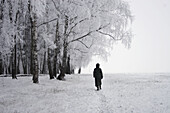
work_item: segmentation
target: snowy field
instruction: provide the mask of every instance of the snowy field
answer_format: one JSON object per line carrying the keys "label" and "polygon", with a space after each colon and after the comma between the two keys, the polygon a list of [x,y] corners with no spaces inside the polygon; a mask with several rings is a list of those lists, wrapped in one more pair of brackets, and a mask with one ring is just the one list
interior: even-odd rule
{"label": "snowy field", "polygon": [[33,84],[31,78],[32,77],[18,77],[18,80],[13,80],[8,77],[0,77],[0,113],[170,113],[170,74],[119,74],[105,75],[104,77],[102,90],[96,91],[94,84],[94,80],[91,75],[82,75],[66,75],[66,81],[50,80],[48,76],[40,76],[40,84]]}

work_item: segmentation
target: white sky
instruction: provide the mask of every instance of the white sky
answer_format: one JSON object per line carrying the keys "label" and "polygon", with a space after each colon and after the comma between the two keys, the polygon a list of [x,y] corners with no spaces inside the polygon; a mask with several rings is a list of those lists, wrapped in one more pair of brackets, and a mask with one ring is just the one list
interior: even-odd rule
{"label": "white sky", "polygon": [[87,68],[83,69],[82,68],[82,73],[92,73],[94,68],[95,68],[96,63],[100,63],[102,69],[104,73],[133,73],[133,72],[137,73],[170,72],[170,0],[127,0],[130,4],[132,12],[135,18],[132,25],[132,29],[133,31],[134,37],[132,41],[131,47],[129,50],[125,48],[122,44],[115,45],[114,49],[111,52],[111,56],[109,57],[107,62],[102,60],[98,58],[94,58]]}

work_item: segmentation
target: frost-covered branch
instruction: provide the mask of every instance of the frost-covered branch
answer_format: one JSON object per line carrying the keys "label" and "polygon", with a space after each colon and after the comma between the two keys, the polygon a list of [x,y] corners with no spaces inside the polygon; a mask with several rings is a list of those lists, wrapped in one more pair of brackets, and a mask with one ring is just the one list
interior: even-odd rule
{"label": "frost-covered branch", "polygon": [[62,13],[58,7],[57,6],[55,2],[53,1],[55,0],[50,0],[53,2],[55,9],[59,12],[60,12],[61,15]]}
{"label": "frost-covered branch", "polygon": [[107,25],[102,26],[101,25],[98,29],[90,31],[84,35],[78,38],[74,39],[67,43],[71,43],[82,39],[90,35],[91,33],[96,32],[107,27],[109,24],[105,24]]}
{"label": "frost-covered branch", "polygon": [[117,39],[115,37],[108,33],[103,32],[99,30],[96,31],[100,33],[103,35],[104,35],[108,36],[117,41],[120,40],[122,40],[122,36],[121,38]]}
{"label": "frost-covered branch", "polygon": [[68,35],[69,35],[76,26],[81,23],[85,21],[86,20],[88,20],[88,18],[85,18],[76,23],[71,27],[69,32]]}
{"label": "frost-covered branch", "polygon": [[79,42],[85,46],[86,48],[90,49],[93,44],[93,43],[89,46],[88,46],[83,42],[79,40],[77,41]]}
{"label": "frost-covered branch", "polygon": [[76,50],[82,53],[87,54],[88,52],[83,51],[77,48],[74,48],[74,50]]}
{"label": "frost-covered branch", "polygon": [[44,22],[37,26],[38,27],[43,26],[41,25],[47,24],[54,21],[58,19],[59,18],[55,18],[46,22]]}

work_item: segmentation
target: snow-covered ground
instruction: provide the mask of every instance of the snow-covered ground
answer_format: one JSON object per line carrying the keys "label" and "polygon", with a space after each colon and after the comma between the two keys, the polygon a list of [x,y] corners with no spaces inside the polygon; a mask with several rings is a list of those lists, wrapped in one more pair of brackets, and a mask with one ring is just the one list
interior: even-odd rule
{"label": "snow-covered ground", "polygon": [[102,90],[96,91],[94,84],[94,80],[91,75],[82,75],[66,75],[66,81],[50,80],[48,76],[40,76],[40,84],[33,84],[30,77],[18,77],[18,80],[12,80],[11,77],[0,77],[0,113],[170,113],[170,74],[119,74],[105,75],[104,77]]}

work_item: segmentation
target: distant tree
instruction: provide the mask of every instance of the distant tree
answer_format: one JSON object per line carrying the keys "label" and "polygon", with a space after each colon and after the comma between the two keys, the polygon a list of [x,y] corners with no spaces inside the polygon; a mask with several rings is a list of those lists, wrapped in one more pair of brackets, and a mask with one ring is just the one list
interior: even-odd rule
{"label": "distant tree", "polygon": [[1,52],[0,53],[0,74],[3,74],[4,72],[3,66],[3,62]]}

